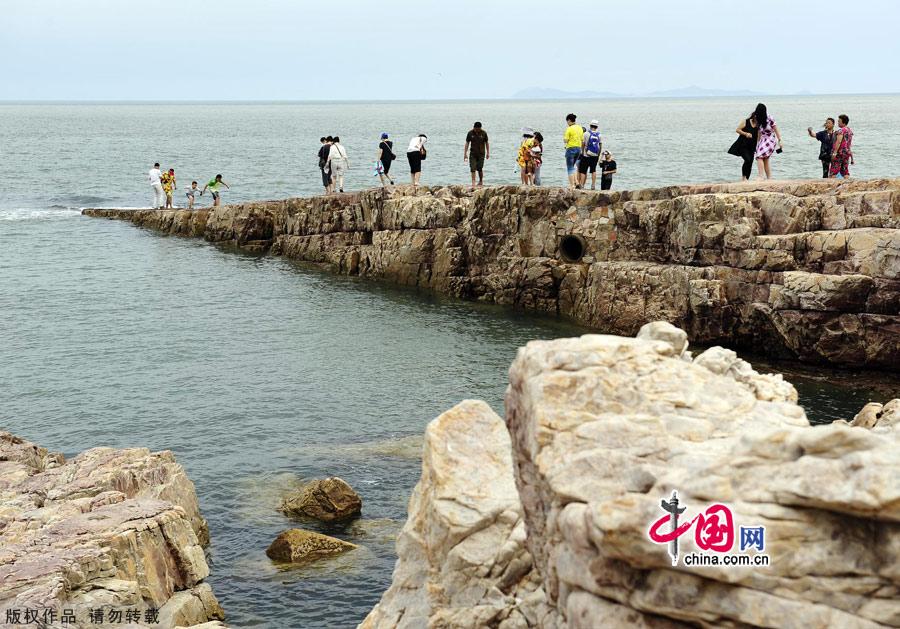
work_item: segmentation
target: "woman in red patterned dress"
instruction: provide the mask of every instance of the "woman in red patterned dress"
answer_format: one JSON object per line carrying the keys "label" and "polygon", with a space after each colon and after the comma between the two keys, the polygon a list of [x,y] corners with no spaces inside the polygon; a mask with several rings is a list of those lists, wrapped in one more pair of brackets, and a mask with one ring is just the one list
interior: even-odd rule
{"label": "woman in red patterned dress", "polygon": [[838,123],[839,129],[835,136],[833,145],[831,163],[829,175],[830,178],[850,178],[849,165],[854,163],[852,149],[853,132],[849,125],[849,117],[845,114],[838,116]]}

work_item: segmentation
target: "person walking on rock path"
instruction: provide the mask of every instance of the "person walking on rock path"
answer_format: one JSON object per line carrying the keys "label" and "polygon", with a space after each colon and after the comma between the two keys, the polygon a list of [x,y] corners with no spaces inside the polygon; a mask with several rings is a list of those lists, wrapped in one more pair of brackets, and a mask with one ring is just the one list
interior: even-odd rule
{"label": "person walking on rock path", "polygon": [[226,189],[230,189],[229,185],[223,181],[221,174],[217,174],[214,179],[208,182],[201,191],[201,196],[208,188],[213,198],[213,207],[218,207],[220,204],[220,186],[224,186]]}
{"label": "person walking on rock path", "polygon": [[566,116],[567,127],[564,133],[565,158],[569,185],[569,189],[576,189],[578,182],[578,175],[576,165],[580,157],[583,141],[584,130],[581,126],[576,124],[576,116],[573,112]]}
{"label": "person walking on rock path", "polygon": [[198,181],[192,181],[191,186],[186,193],[186,197],[188,204],[187,209],[193,209],[196,201],[196,196],[201,195],[201,191],[198,188]]}
{"label": "person walking on rock path", "polygon": [[344,193],[344,179],[345,171],[351,168],[346,150],[340,142],[339,136],[334,136],[333,141],[330,148],[327,165],[332,177],[332,192],[335,186],[338,188],[339,192]]}
{"label": "person walking on rock path", "polygon": [[165,204],[165,197],[161,181],[160,163],[155,163],[149,172],[148,177],[153,195],[152,207],[157,210]]}
{"label": "person walking on rock path", "polygon": [[813,133],[812,127],[808,127],[808,133],[810,137],[814,138],[820,142],[820,149],[818,159],[822,162],[823,178],[828,178],[830,169],[831,160],[831,156],[834,140],[834,128],[835,120],[830,117],[825,121],[823,130]]}
{"label": "person walking on rock path", "polygon": [[759,179],[772,179],[771,170],[769,161],[773,153],[782,153],[782,141],[780,132],[774,120],[768,113],[766,107],[763,103],[759,103],[754,112],[754,117],[758,131],[758,136],[755,154],[757,160]]}
{"label": "person walking on rock path", "polygon": [[392,162],[397,158],[393,151],[393,143],[389,139],[389,134],[385,132],[381,134],[376,156],[375,169],[376,173],[380,178],[383,187],[385,187],[385,178],[389,181],[391,186],[395,185],[393,180],[389,174]]}
{"label": "person walking on rock path", "polygon": [[849,117],[845,114],[838,115],[838,130],[835,135],[831,156],[831,161],[829,174],[831,178],[850,178],[849,165],[855,164],[852,149],[853,132],[849,126]]}
{"label": "person walking on rock path", "polygon": [[415,192],[419,183],[422,167],[422,161],[426,159],[427,153],[425,146],[427,139],[427,135],[421,133],[411,139],[407,151],[407,158],[410,166],[411,180],[412,185]]}
{"label": "person walking on rock path", "polygon": [[177,189],[175,173],[174,169],[170,168],[167,172],[163,172],[160,178],[164,194],[165,194],[165,209],[174,208],[173,199],[174,190]]}
{"label": "person walking on rock path", "polygon": [[737,126],[736,131],[739,136],[728,150],[728,153],[742,158],[743,162],[742,167],[742,180],[747,181],[751,177],[755,157],[755,153],[758,137],[758,130],[753,112],[744,121]]}
{"label": "person walking on rock path", "polygon": [[583,136],[582,155],[579,161],[578,172],[578,181],[579,187],[584,188],[586,184],[587,174],[590,170],[592,180],[591,189],[595,191],[597,175],[596,171],[598,162],[602,151],[602,140],[601,135],[598,129],[599,123],[596,119],[589,122],[589,129]]}
{"label": "person walking on rock path", "polygon": [[531,183],[536,186],[541,186],[541,170],[543,158],[543,137],[541,133],[536,131],[534,134],[534,143],[531,149],[533,172],[531,178]]}
{"label": "person walking on rock path", "polygon": [[533,169],[531,149],[534,144],[534,131],[530,128],[526,127],[522,129],[522,140],[517,153],[517,164],[520,170],[520,180],[522,185],[529,185],[532,179]]}
{"label": "person walking on rock path", "polygon": [[321,174],[323,186],[325,189],[325,194],[330,194],[333,190],[333,181],[330,170],[328,168],[328,159],[333,139],[331,136],[319,138],[321,145],[318,151],[318,164]]}
{"label": "person walking on rock path", "polygon": [[478,186],[483,188],[483,173],[484,163],[490,156],[489,141],[487,133],[483,130],[481,122],[476,121],[471,129],[467,134],[464,147],[464,161],[469,163],[471,178],[471,188],[474,189],[476,185],[476,173],[478,177]]}
{"label": "person walking on rock path", "polygon": [[617,172],[617,165],[613,158],[612,154],[608,151],[603,151],[603,159],[600,164],[601,170],[601,190],[610,190],[612,185],[613,177]]}

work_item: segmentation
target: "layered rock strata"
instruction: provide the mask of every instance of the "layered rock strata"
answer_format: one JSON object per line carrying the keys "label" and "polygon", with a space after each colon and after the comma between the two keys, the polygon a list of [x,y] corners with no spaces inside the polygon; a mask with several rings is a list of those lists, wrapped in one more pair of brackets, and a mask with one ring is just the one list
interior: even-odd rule
{"label": "layered rock strata", "polygon": [[[393,584],[362,625],[367,628],[431,626],[478,627],[896,627],[900,624],[900,431],[893,419],[900,400],[861,413],[856,422],[811,427],[791,385],[778,376],[759,374],[728,350],[716,346],[693,358],[687,350],[685,334],[667,323],[646,325],[637,338],[596,335],[527,344],[512,364],[506,402],[506,430],[482,403],[467,402],[432,422],[426,435],[422,476],[410,501],[409,518],[397,543],[398,557]],[[701,551],[697,538],[711,544],[714,531],[693,520],[717,503],[729,507],[732,529],[765,527],[763,548],[739,552],[737,538],[729,554],[769,557],[765,566],[687,565],[684,555]],[[680,538],[680,561],[673,566],[670,544],[653,543],[648,534],[654,522],[671,517],[661,506],[676,492],[685,511],[681,519],[709,535],[696,538],[693,528]]]}
{"label": "layered rock strata", "polygon": [[41,619],[45,610],[54,610],[59,621],[64,610],[72,610],[77,621],[65,626],[122,626],[124,615],[116,622],[102,623],[89,621],[91,610],[103,610],[106,619],[110,610],[130,611],[143,621],[148,610],[158,610],[159,627],[192,626],[225,617],[206,579],[209,571],[202,546],[208,543],[208,528],[200,513],[194,486],[170,451],[153,453],[145,449],[94,448],[66,461],[63,456],[0,431],[0,620],[16,610],[23,619],[27,610],[37,610]]}
{"label": "layered rock strata", "polygon": [[694,343],[721,344],[814,362],[899,369],[900,335],[900,180],[830,180],[682,186],[622,192],[575,192],[550,188],[493,187],[471,192],[460,186],[380,191],[224,206],[210,210],[84,210],[86,215],[129,220],[140,226],[326,265],[335,272],[377,278],[457,296],[563,315],[604,331],[632,335],[649,320],[667,320],[686,330]]}

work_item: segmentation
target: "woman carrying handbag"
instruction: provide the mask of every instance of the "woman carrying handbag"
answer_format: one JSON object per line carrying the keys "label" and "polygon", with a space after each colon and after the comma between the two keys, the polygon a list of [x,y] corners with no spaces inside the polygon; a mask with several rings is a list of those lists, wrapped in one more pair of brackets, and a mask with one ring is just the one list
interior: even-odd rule
{"label": "woman carrying handbag", "polygon": [[753,114],[752,114],[739,124],[736,130],[739,136],[727,151],[730,154],[743,158],[742,173],[742,180],[747,181],[752,173],[752,169],[755,156],[756,147],[758,136],[758,129]]}
{"label": "woman carrying handbag", "polygon": [[408,146],[407,155],[408,161],[410,165],[411,181],[415,192],[417,189],[421,173],[422,161],[426,159],[427,154],[425,144],[427,141],[427,137],[423,132],[417,136],[412,138]]}

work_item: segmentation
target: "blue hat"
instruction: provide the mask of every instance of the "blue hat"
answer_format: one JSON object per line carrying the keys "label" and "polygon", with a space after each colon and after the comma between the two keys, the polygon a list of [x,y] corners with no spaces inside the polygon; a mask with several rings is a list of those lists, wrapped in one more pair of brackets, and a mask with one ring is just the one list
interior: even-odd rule
{"label": "blue hat", "polygon": [[381,139],[386,139],[389,137],[388,133],[384,132],[381,135]]}

